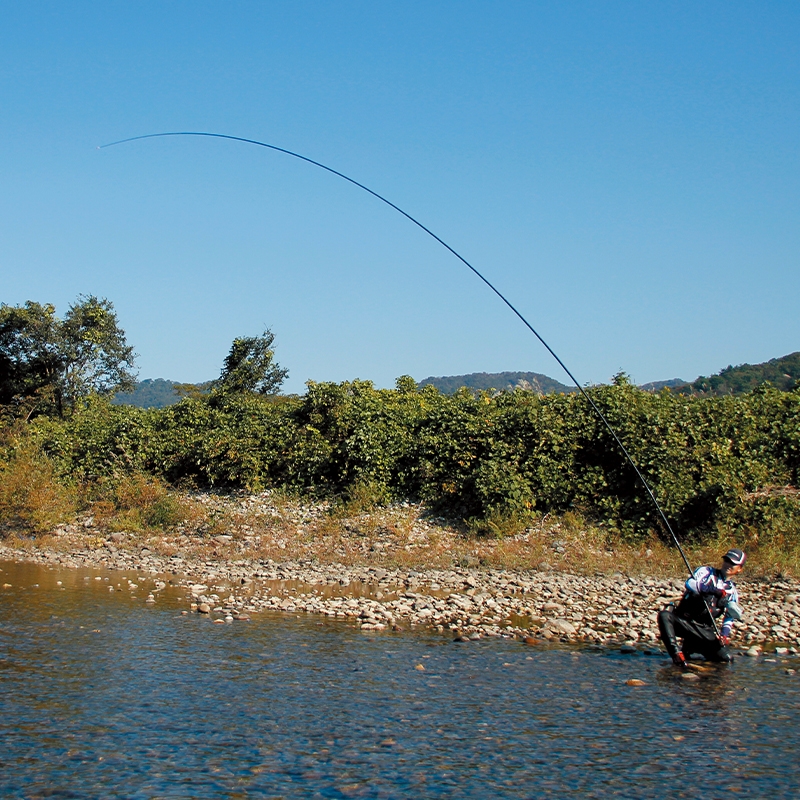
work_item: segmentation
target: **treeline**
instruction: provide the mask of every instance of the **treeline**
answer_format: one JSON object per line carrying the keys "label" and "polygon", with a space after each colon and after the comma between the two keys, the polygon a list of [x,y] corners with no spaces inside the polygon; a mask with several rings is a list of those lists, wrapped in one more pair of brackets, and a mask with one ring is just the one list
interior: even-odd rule
{"label": "treeline", "polygon": [[[578,395],[540,395],[519,391],[490,397],[465,391],[445,396],[432,387],[419,389],[412,378],[401,378],[393,390],[376,390],[370,382],[310,383],[305,395],[292,398],[217,389],[160,410],[118,406],[98,397],[90,398],[67,417],[41,416],[26,424],[25,436],[46,458],[60,480],[99,485],[132,474],[152,475],[176,485],[257,490],[273,487],[320,497],[367,497],[375,503],[405,499],[422,500],[458,519],[471,519],[497,529],[501,520],[529,520],[540,514],[573,511],[635,538],[659,527],[651,505],[605,429]],[[589,390],[649,481],[664,510],[684,535],[702,536],[714,532],[793,536],[800,534],[800,507],[796,490],[800,468],[800,392],[781,392],[767,387],[742,397],[704,398],[645,392],[618,378],[617,384]],[[13,445],[2,454],[6,464],[14,459]]]}
{"label": "treeline", "polygon": [[683,392],[707,395],[740,395],[751,391],[767,383],[781,390],[790,391],[800,385],[800,351],[756,365],[746,364],[730,366],[709,377],[702,376],[692,383],[678,389]]}
{"label": "treeline", "polygon": [[[272,332],[234,339],[218,379],[201,387],[177,386],[186,397],[172,406],[146,409],[111,403],[116,393],[134,388],[133,356],[110,301],[91,296],[78,299],[60,320],[51,304],[0,305],[0,523],[45,530],[62,511],[98,502],[125,503],[116,488],[125,484],[256,490],[272,488],[318,497],[350,499],[369,504],[408,499],[423,501],[453,517],[499,532],[508,522],[525,524],[542,514],[572,512],[629,536],[640,537],[659,526],[653,507],[609,433],[579,394],[514,391],[493,394],[462,389],[450,395],[403,376],[392,390],[376,390],[370,382],[310,383],[304,396],[277,395],[288,372],[275,361]],[[767,385],[737,397],[642,391],[618,375],[614,385],[588,389],[649,482],[664,510],[682,534],[700,537],[721,532],[753,537],[800,537],[800,503],[797,490],[800,465],[800,387],[786,392]],[[782,358],[778,369],[794,369]]]}

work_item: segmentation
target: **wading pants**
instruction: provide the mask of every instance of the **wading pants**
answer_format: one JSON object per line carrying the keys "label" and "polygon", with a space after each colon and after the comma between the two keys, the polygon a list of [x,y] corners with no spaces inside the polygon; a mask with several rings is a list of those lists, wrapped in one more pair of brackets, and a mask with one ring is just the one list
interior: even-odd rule
{"label": "wading pants", "polygon": [[664,610],[659,612],[657,620],[661,638],[670,656],[674,658],[679,649],[677,637],[683,638],[682,652],[687,657],[694,653],[700,653],[706,660],[720,662],[730,662],[732,658],[728,649],[720,643],[714,631],[711,627],[680,617],[670,610]]}

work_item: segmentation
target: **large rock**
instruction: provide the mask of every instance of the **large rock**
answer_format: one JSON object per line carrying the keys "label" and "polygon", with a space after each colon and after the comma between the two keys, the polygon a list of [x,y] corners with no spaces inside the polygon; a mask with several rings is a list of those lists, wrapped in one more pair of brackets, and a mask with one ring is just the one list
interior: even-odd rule
{"label": "large rock", "polygon": [[545,629],[557,634],[562,634],[571,635],[576,633],[576,627],[568,620],[561,618],[550,620],[545,624]]}

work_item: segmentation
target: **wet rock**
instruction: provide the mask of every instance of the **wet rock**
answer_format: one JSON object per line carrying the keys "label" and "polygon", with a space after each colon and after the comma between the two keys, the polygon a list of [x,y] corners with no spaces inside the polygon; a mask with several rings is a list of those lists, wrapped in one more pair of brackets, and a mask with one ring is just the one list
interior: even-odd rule
{"label": "wet rock", "polygon": [[208,603],[202,602],[197,607],[197,611],[204,614],[208,614],[211,612],[211,608]]}
{"label": "wet rock", "polygon": [[700,680],[700,676],[693,672],[687,672],[681,674],[681,679],[688,681],[695,681]]}
{"label": "wet rock", "polygon": [[757,647],[758,646],[753,646],[748,649],[744,654],[745,656],[752,657],[758,657],[761,653],[761,648]]}
{"label": "wet rock", "polygon": [[638,679],[628,679],[625,683],[627,686],[638,687],[644,686],[646,685],[645,681]]}
{"label": "wet rock", "polygon": [[625,644],[620,647],[620,653],[627,654],[634,654],[638,652],[636,647],[628,644]]}

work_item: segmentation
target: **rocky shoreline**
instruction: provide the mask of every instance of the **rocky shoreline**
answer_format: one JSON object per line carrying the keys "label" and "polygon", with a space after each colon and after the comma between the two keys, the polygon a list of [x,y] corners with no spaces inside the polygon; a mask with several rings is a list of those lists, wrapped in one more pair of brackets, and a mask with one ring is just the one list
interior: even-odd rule
{"label": "rocky shoreline", "polygon": [[[98,543],[73,542],[69,548],[0,545],[0,560],[33,562],[52,566],[137,571],[151,590],[146,602],[155,603],[159,592],[171,583],[185,592],[186,613],[207,614],[220,623],[247,620],[261,612],[308,613],[346,620],[366,631],[398,630],[424,626],[445,632],[462,641],[487,636],[523,638],[529,643],[561,641],[659,651],[655,612],[682,592],[682,580],[614,574],[580,575],[550,569],[520,570],[454,567],[450,569],[408,569],[316,563],[312,560],[232,559],[157,553],[145,547],[126,549],[110,538]],[[794,653],[800,645],[800,582],[787,580],[738,582],[745,619],[734,629],[734,643],[754,654],[767,645]]]}

